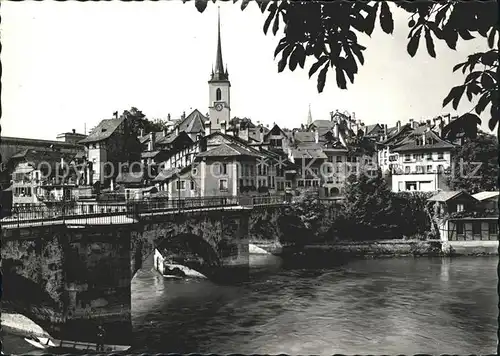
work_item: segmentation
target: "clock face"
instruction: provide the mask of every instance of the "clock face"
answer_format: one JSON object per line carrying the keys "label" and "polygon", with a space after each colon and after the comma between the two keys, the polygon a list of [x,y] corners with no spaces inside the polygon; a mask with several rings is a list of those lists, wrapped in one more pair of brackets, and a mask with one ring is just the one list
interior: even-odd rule
{"label": "clock face", "polygon": [[221,111],[223,109],[223,105],[221,103],[217,103],[219,104],[216,104],[215,108],[217,111]]}

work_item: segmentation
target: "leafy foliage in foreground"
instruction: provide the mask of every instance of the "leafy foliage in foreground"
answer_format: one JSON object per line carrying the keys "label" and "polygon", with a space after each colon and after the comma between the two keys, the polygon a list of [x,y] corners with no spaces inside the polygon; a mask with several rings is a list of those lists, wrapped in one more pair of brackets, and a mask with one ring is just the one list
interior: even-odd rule
{"label": "leafy foliage in foreground", "polygon": [[[394,30],[393,14],[387,1],[372,1],[368,2],[339,0],[316,2],[269,0],[252,1],[259,7],[263,14],[267,14],[262,28],[266,35],[270,27],[275,36],[282,27],[284,35],[277,44],[274,55],[280,58],[278,65],[278,72],[282,72],[287,66],[292,72],[299,66],[304,70],[306,57],[311,57],[316,60],[309,69],[309,78],[317,73],[317,87],[319,93],[323,91],[329,69],[334,70],[337,86],[342,89],[347,89],[347,79],[352,84],[360,66],[364,64],[364,52],[367,48],[359,42],[359,35],[371,36],[378,22],[385,34],[392,34]],[[480,122],[479,115],[490,105],[489,128],[494,131],[499,119],[498,86],[496,72],[498,68],[498,3],[494,1],[453,1],[441,2],[424,0],[416,2],[402,1],[397,3],[397,7],[407,12],[410,17],[408,24],[409,30],[406,52],[411,56],[415,56],[423,38],[428,54],[436,59],[435,41],[443,41],[451,49],[455,50],[459,40],[468,41],[478,36],[486,39],[490,50],[471,54],[464,63],[457,64],[453,70],[457,72],[461,67],[463,74],[468,73],[463,85],[455,86],[443,101],[443,107],[451,103],[456,110],[465,92],[470,103],[477,102],[471,111],[461,116],[449,128],[453,131],[464,130],[474,136],[477,126]],[[208,0],[195,0],[195,6],[201,13],[205,10]],[[248,6],[250,0],[241,0],[242,11]],[[481,67],[474,72],[476,66]]]}

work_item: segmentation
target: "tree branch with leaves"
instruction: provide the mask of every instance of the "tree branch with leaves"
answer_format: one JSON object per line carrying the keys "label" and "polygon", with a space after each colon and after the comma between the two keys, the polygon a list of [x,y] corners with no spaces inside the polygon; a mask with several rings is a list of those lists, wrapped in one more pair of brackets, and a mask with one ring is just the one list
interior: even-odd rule
{"label": "tree branch with leaves", "polygon": [[[383,32],[391,35],[394,30],[393,14],[387,1],[310,1],[252,0],[266,16],[263,27],[264,34],[271,28],[274,35],[283,27],[283,36],[279,41],[274,52],[275,58],[280,56],[278,63],[278,72],[284,71],[287,66],[292,72],[299,66],[304,69],[307,56],[316,59],[309,69],[309,78],[317,73],[317,90],[321,93],[324,88],[329,70],[334,70],[337,86],[342,89],[347,89],[347,78],[352,85],[358,70],[364,63],[364,52],[367,48],[358,41],[358,35],[371,36],[378,21]],[[496,1],[469,2],[461,1],[451,1],[443,2],[429,1],[407,2],[397,2],[397,7],[405,11],[410,15],[408,41],[406,52],[413,57],[416,53],[423,36],[428,53],[431,57],[436,58],[435,40],[445,42],[449,48],[455,50],[458,40],[469,41],[477,36],[486,38],[490,48],[488,52],[471,54],[465,64],[455,66],[454,70],[465,68],[470,72],[463,85],[453,88],[443,102],[443,107],[450,103],[456,110],[464,92],[470,102],[478,101],[471,111],[462,115],[449,126],[456,130],[462,129],[474,135],[480,122],[479,115],[491,104],[489,126],[492,131],[498,123],[499,116],[497,80],[496,73],[498,66],[498,5]],[[201,13],[205,10],[208,0],[195,0],[196,7]],[[249,5],[249,0],[240,1],[242,11]],[[484,66],[475,73],[473,70],[478,63]]]}

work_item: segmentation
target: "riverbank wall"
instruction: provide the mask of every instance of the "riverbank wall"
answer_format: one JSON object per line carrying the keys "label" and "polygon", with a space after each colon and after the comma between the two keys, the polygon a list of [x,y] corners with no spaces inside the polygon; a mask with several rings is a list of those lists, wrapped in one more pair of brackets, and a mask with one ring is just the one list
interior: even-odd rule
{"label": "riverbank wall", "polygon": [[499,241],[492,241],[487,240],[479,241],[471,240],[469,241],[447,241],[442,243],[442,249],[444,254],[449,255],[456,256],[465,255],[469,256],[480,255],[499,255]]}
{"label": "riverbank wall", "polygon": [[378,240],[376,241],[340,241],[299,245],[283,244],[278,241],[252,241],[253,244],[275,255],[286,257],[294,255],[299,256],[318,256],[332,254],[348,257],[368,258],[416,256],[465,256],[498,255],[499,245],[499,241],[457,241],[443,242],[439,240]]}
{"label": "riverbank wall", "polygon": [[441,241],[398,240],[380,240],[378,241],[339,241],[330,243],[314,244],[310,244],[302,246],[283,246],[282,253],[283,256],[292,255],[313,255],[318,256],[326,254],[330,254],[341,255],[347,257],[358,257],[362,258],[385,257],[422,256],[442,256]]}

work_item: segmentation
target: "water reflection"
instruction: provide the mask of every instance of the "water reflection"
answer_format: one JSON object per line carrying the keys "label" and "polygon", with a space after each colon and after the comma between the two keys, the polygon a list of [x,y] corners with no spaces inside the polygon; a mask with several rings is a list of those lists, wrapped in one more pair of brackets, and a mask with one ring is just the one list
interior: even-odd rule
{"label": "water reflection", "polygon": [[338,353],[369,353],[375,350],[379,353],[435,353],[494,352],[496,345],[496,322],[498,297],[496,291],[497,258],[427,259],[412,259],[360,260],[332,268],[304,268],[283,270],[283,263],[274,256],[251,256],[252,273],[250,282],[241,286],[225,287],[216,286],[207,281],[196,285],[189,284],[167,289],[159,311],[168,318],[155,317],[159,310],[147,313],[157,329],[138,326],[137,336],[142,344],[155,347],[154,351],[180,352],[325,354]]}
{"label": "water reflection", "polygon": [[319,354],[367,354],[371,353],[400,354],[428,353],[481,354],[495,353],[497,344],[497,318],[498,314],[497,273],[498,258],[483,257],[446,259],[434,258],[412,258],[351,261],[345,265],[329,268],[284,268],[282,261],[274,256],[251,256],[251,277],[249,282],[236,286],[218,286],[206,280],[168,281],[149,269],[140,270],[132,283],[132,315],[135,332],[135,348],[130,352],[177,353]]}
{"label": "water reflection", "polygon": [[449,280],[450,267],[451,263],[451,258],[447,257],[443,257],[441,261],[441,272],[440,277],[441,275],[441,281],[446,282],[450,281]]}

